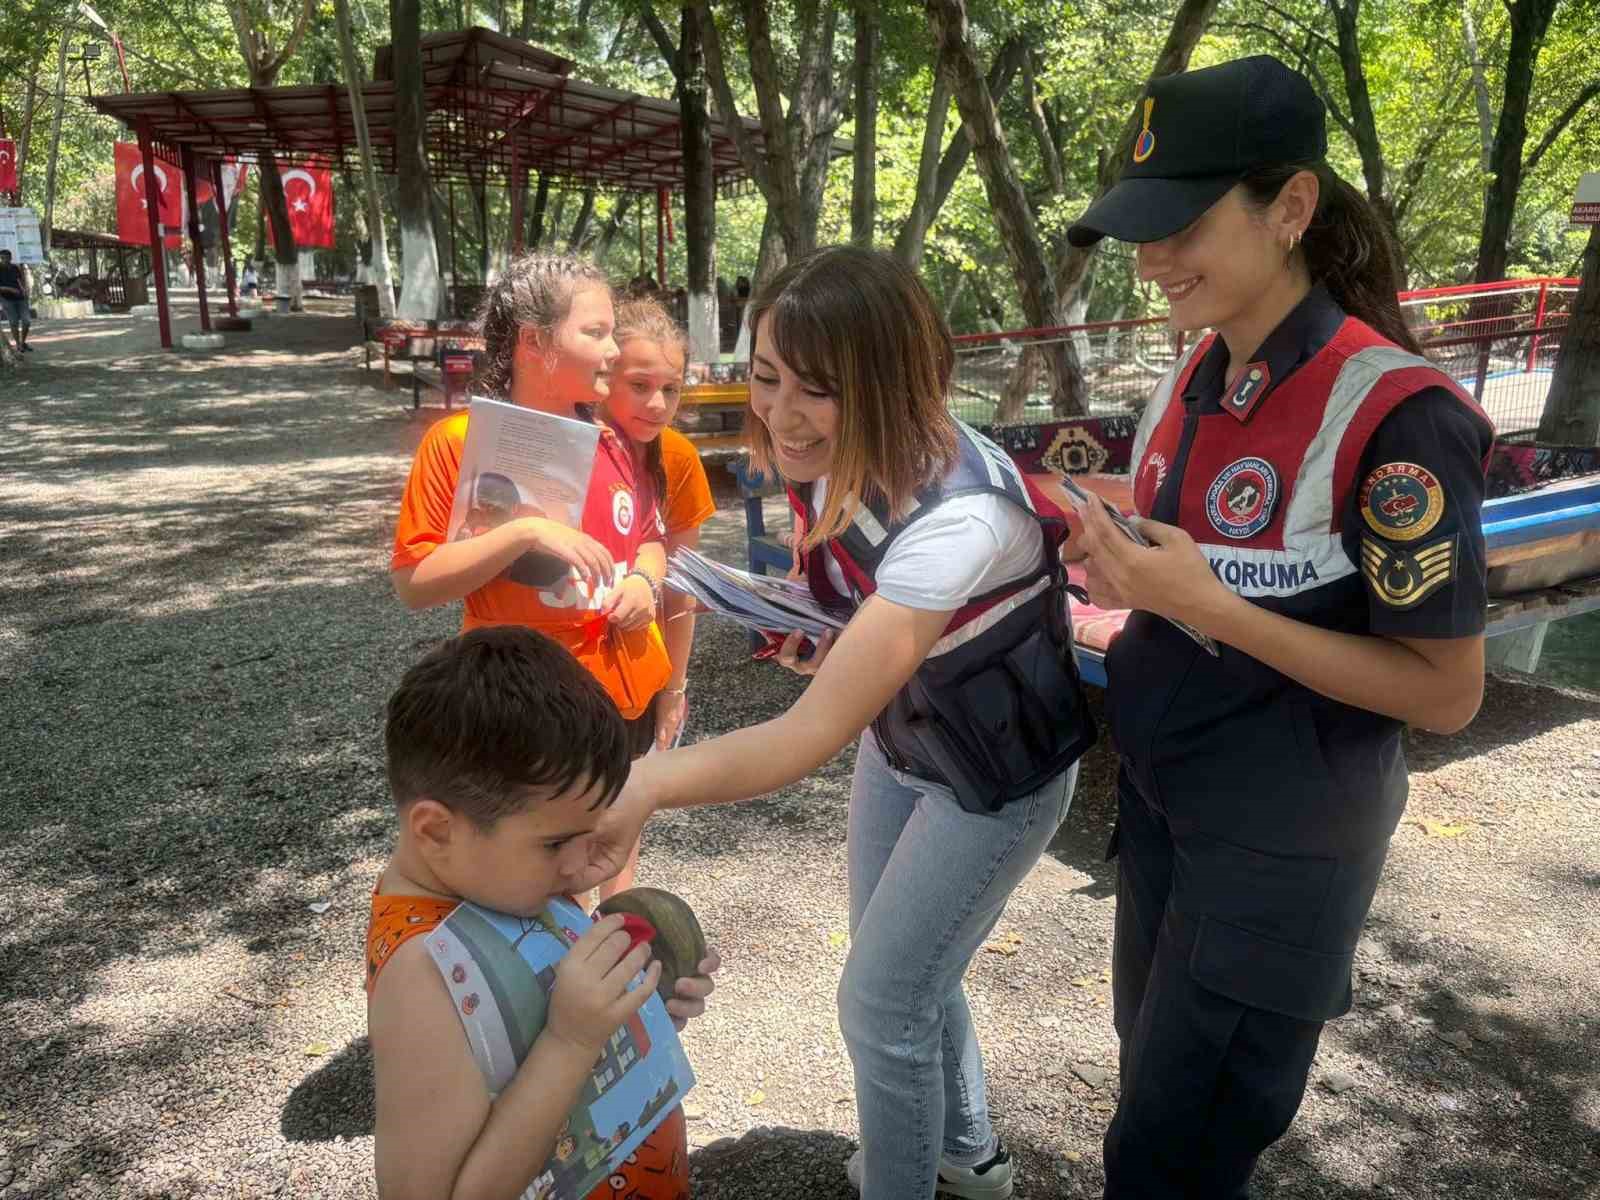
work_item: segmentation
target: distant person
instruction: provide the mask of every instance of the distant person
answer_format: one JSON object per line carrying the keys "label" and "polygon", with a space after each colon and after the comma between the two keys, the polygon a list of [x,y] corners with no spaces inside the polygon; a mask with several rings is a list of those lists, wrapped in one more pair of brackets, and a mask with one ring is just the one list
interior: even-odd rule
{"label": "distant person", "polygon": [[247,261],[243,269],[241,280],[242,294],[248,297],[256,297],[259,293],[259,284],[256,272],[252,262]]}
{"label": "distant person", "polygon": [[689,316],[688,310],[689,300],[687,289],[681,286],[673,290],[672,295],[671,313],[673,318],[680,326],[687,327]]}
{"label": "distant person", "polygon": [[10,327],[12,337],[18,347],[19,352],[31,352],[32,348],[27,343],[31,325],[29,301],[29,284],[26,266],[12,263],[13,256],[10,250],[0,249],[0,311],[4,312]]}

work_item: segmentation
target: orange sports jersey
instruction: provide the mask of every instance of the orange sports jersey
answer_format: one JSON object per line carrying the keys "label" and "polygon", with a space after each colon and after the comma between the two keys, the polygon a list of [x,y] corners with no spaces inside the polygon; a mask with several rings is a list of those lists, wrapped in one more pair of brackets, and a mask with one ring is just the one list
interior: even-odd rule
{"label": "orange sports jersey", "polygon": [[[603,685],[627,719],[639,716],[670,676],[670,662],[657,624],[629,632],[618,630],[597,613],[605,591],[593,594],[570,567],[549,555],[529,552],[494,579],[466,596],[462,632],[493,625],[521,625],[537,629],[565,645]],[[463,411],[439,420],[422,439],[402,501],[390,570],[416,566],[446,540],[470,413]],[[631,455],[613,433],[602,425],[581,528],[608,548],[616,564],[617,583],[633,564],[640,545],[657,538],[658,521],[649,488],[636,488]]]}
{"label": "orange sports jersey", "polygon": [[697,449],[688,437],[668,426],[660,436],[662,457],[667,493],[660,517],[667,535],[680,534],[703,524],[716,510],[707,476]]}
{"label": "orange sports jersey", "polygon": [[[656,1128],[608,1179],[592,1190],[586,1200],[688,1200],[690,1194],[686,1120],[679,1106]],[[400,945],[437,927],[456,906],[458,902],[435,897],[373,894],[366,948],[366,989],[370,995],[380,972]]]}

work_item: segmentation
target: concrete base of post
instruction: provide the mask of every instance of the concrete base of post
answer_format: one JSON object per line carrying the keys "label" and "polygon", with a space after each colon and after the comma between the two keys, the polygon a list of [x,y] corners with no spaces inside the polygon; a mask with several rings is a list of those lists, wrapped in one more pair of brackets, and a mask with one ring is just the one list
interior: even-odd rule
{"label": "concrete base of post", "polygon": [[225,345],[225,339],[221,333],[190,333],[182,336],[181,343],[184,349],[194,351],[212,351],[220,349]]}

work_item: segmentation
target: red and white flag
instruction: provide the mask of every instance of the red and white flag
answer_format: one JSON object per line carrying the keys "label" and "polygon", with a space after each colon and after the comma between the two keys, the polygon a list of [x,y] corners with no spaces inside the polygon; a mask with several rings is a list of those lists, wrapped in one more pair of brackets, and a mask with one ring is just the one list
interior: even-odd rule
{"label": "red and white flag", "polygon": [[[292,231],[298,248],[334,248],[334,205],[331,169],[294,166],[282,169],[281,176]],[[271,223],[267,222],[268,233],[271,240]]]}
{"label": "red and white flag", "polygon": [[175,245],[183,223],[184,207],[181,173],[176,166],[160,158],[153,158],[155,180],[146,180],[142,156],[138,144],[118,142],[114,149],[117,226],[119,239],[130,244],[146,245],[150,243],[147,210],[149,196],[156,195],[158,204],[157,217],[160,224],[173,230],[174,234],[164,239],[169,245]]}
{"label": "red and white flag", "polygon": [[18,190],[18,167],[16,159],[16,145],[14,140],[4,139],[0,141],[0,192],[10,192]]}

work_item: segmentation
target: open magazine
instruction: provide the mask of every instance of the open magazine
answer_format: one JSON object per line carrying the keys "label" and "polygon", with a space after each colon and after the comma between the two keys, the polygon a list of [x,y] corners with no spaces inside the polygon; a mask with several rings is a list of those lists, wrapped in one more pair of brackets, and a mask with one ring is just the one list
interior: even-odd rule
{"label": "open magazine", "polygon": [[600,432],[597,425],[490,399],[472,399],[458,482],[451,510],[447,539],[453,541],[483,533],[515,517],[543,516],[573,528],[580,528]]}
{"label": "open magazine", "polygon": [[[592,920],[572,901],[553,897],[537,916],[523,919],[463,902],[426,939],[430,956],[445,983],[492,1096],[497,1095],[509,1084],[546,1023],[557,964]],[[590,1073],[549,1160],[523,1193],[523,1200],[583,1200],[621,1165],[682,1101],[696,1080],[661,998],[655,995],[610,1038]]]}

